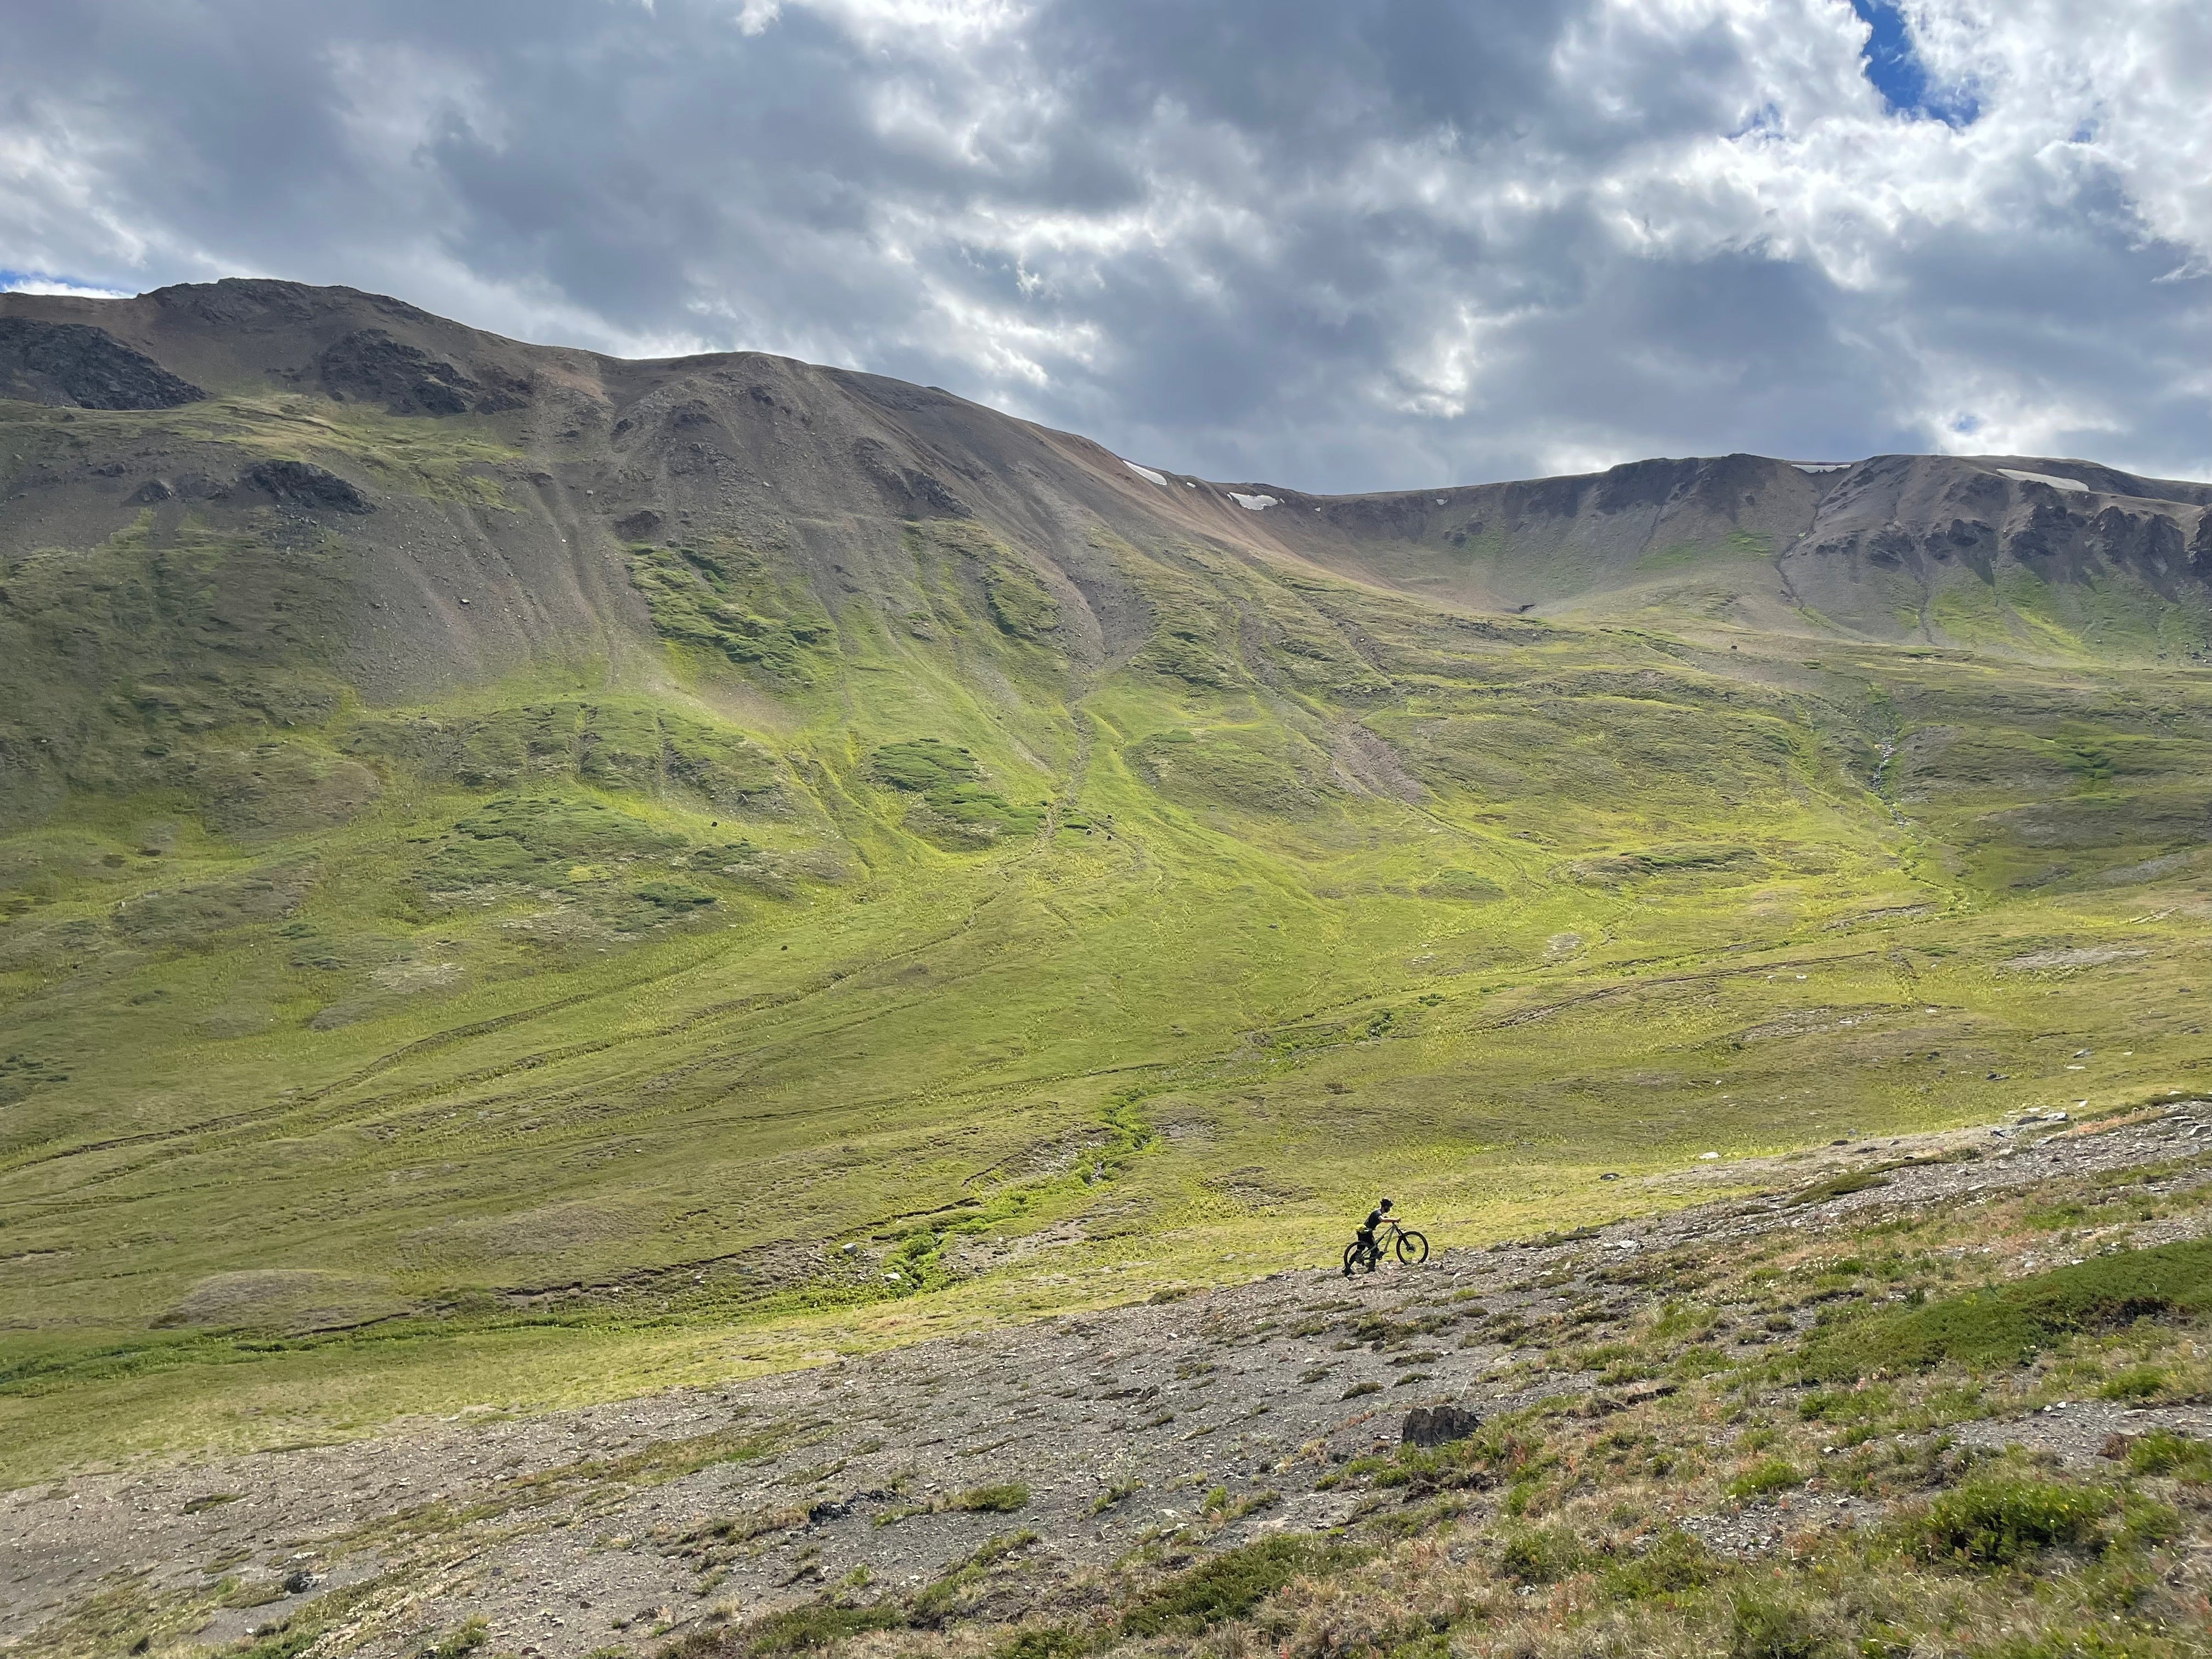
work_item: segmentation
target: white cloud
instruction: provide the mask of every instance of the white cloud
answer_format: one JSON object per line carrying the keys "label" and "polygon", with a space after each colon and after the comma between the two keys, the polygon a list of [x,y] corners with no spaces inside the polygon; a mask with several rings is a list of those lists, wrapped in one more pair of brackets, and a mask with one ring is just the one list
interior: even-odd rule
{"label": "white cloud", "polygon": [[2069,450],[2166,473],[2212,473],[2212,9],[2184,0],[1909,0],[1911,33],[1932,84],[1972,87],[1979,115],[1961,126],[1891,112],[1861,69],[1867,30],[1845,0],[1467,0],[1431,9],[1346,0],[512,0],[432,12],[392,0],[338,0],[310,14],[257,0],[185,23],[155,0],[118,0],[94,30],[33,29],[0,65],[0,249],[38,270],[167,281],[238,270],[377,287],[506,332],[628,352],[754,346],[934,381],[1189,469],[1323,488],[1374,488],[1735,447],[1826,457],[1907,447]]}
{"label": "white cloud", "polygon": [[112,299],[130,297],[127,291],[84,284],[55,277],[0,274],[0,293],[15,293],[95,299]]}

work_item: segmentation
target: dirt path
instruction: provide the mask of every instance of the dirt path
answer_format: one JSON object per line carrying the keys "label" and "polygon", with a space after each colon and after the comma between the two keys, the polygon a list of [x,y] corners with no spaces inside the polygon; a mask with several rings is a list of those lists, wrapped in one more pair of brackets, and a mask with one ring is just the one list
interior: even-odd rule
{"label": "dirt path", "polygon": [[[802,1599],[863,1569],[885,1591],[922,1584],[996,1534],[1033,1530],[1070,1570],[1115,1559],[1151,1531],[1206,1509],[1246,1511],[1218,1540],[1230,1545],[1265,1528],[1316,1529],[1341,1521],[1352,1500],[1321,1484],[1345,1457],[1395,1443],[1410,1407],[1451,1401],[1489,1413],[1534,1398],[1524,1374],[1504,1376],[1516,1326],[1566,1316],[1579,1342],[1602,1343],[1655,1294],[1613,1271],[1636,1253],[1785,1230],[1848,1230],[1876,1209],[1957,1203],[2059,1175],[2134,1167],[2212,1147],[2212,1103],[2185,1102],[2150,1120],[2092,1133],[1985,1129],[1844,1148],[1771,1168],[1778,1183],[1976,1146],[1979,1159],[1889,1168],[1876,1184],[1803,1206],[1765,1200],[1723,1201],[1552,1243],[1443,1254],[1425,1267],[1347,1281],[1332,1271],[1297,1273],[1170,1302],[1052,1319],[714,1390],[689,1390],[522,1420],[457,1419],[407,1424],[356,1443],[70,1479],[0,1496],[0,1644],[27,1653],[76,1649],[108,1608],[212,1644],[245,1636],[325,1595],[362,1586],[349,1634],[316,1650],[399,1656],[474,1616],[488,1620],[494,1649],[560,1659],[666,1635],[723,1610],[742,1616]],[[2122,1419],[2118,1407],[1978,1427],[2083,1456]],[[1594,1376],[1553,1374],[1538,1387],[1605,1398]],[[1745,1353],[1771,1336],[1747,1320],[1734,1339]],[[2142,1244],[2173,1233],[2172,1221],[2136,1231]],[[228,1605],[208,1612],[210,1589],[228,1578]],[[1712,1179],[1759,1179],[1740,1164]]]}

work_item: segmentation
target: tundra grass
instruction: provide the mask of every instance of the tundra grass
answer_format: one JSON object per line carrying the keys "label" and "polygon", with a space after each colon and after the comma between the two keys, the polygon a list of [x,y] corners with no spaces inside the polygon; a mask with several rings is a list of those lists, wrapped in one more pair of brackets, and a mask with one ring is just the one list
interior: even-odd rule
{"label": "tundra grass", "polygon": [[[1279,582],[1172,549],[1150,559],[1144,592],[1176,629],[1153,658],[1085,678],[1050,647],[1051,615],[981,551],[921,540],[926,629],[854,605],[808,684],[779,684],[784,724],[743,731],[713,713],[742,669],[670,648],[667,688],[520,682],[407,711],[289,702],[281,726],[227,700],[194,724],[161,702],[83,705],[118,756],[160,742],[190,763],[113,771],[0,846],[9,918],[0,931],[0,1404],[14,1479],[97,1456],[350,1434],[397,1414],[599,1398],[1332,1256],[1350,1218],[1386,1190],[1442,1245],[1569,1226],[1726,1189],[1731,1165],[1816,1142],[2161,1098],[2205,1083],[2198,988],[2212,969],[2201,834],[2212,696],[2197,678],[2020,669],[1853,647],[1813,667],[1776,649],[1729,653],[1633,630],[1455,622],[1338,584]],[[955,781],[902,788],[913,756],[959,754]],[[694,725],[742,790],[702,793]]]}

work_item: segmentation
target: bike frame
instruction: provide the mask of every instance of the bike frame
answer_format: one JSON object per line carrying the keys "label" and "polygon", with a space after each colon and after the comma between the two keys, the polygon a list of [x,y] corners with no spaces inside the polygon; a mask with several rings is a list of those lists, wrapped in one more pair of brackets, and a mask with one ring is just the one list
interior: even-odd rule
{"label": "bike frame", "polygon": [[[1380,1266],[1387,1257],[1397,1250],[1401,1241],[1409,1232],[1395,1217],[1390,1217],[1376,1228],[1371,1243],[1363,1247],[1356,1238],[1348,1251],[1347,1263],[1365,1263],[1370,1271]],[[1422,1258],[1426,1259],[1427,1248],[1424,1238]]]}
{"label": "bike frame", "polygon": [[1387,1219],[1376,1230],[1371,1243],[1361,1252],[1363,1256],[1371,1257],[1379,1263],[1395,1247],[1396,1240],[1405,1231],[1395,1217]]}

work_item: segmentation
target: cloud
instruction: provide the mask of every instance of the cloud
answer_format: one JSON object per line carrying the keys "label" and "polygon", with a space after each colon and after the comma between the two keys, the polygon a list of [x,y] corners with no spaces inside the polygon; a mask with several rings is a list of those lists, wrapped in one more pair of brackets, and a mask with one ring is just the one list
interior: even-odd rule
{"label": "cloud", "polygon": [[0,293],[16,293],[97,299],[113,299],[129,297],[131,290],[100,288],[35,273],[12,272],[0,269]]}
{"label": "cloud", "polygon": [[1903,447],[2076,452],[2156,472],[2212,473],[2212,12],[2183,0],[363,0],[191,9],[121,0],[100,8],[36,8],[0,66],[0,257],[110,288],[251,272],[374,287],[505,333],[641,354],[743,345],[945,385],[1172,468],[1325,489],[1507,477],[1661,452],[1844,456]]}

